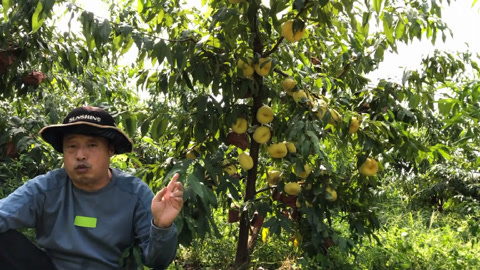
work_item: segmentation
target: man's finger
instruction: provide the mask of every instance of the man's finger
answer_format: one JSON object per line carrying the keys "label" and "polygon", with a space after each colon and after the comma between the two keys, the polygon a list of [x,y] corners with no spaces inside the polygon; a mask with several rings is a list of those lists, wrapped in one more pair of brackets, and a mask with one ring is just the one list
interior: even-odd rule
{"label": "man's finger", "polygon": [[175,190],[183,191],[183,186],[181,182],[177,182],[175,188]]}
{"label": "man's finger", "polygon": [[176,190],[173,194],[178,197],[182,197],[183,195],[183,191],[181,190]]}
{"label": "man's finger", "polygon": [[156,201],[161,201],[163,197],[166,193],[167,189],[165,188],[164,188],[158,192],[155,196],[153,200]]}
{"label": "man's finger", "polygon": [[177,181],[178,177],[179,179],[179,175],[177,172],[172,178],[167,187],[168,190],[173,192],[174,189],[176,185]]}

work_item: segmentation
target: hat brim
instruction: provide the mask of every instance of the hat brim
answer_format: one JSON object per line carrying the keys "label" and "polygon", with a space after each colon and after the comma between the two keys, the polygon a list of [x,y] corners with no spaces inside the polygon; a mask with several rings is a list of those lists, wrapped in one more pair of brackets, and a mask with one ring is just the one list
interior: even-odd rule
{"label": "hat brim", "polygon": [[99,136],[107,138],[113,145],[115,154],[119,154],[131,152],[133,151],[133,141],[121,130],[115,127],[109,126],[104,126],[88,122],[81,121],[73,123],[51,125],[43,128],[39,133],[43,140],[52,145],[55,150],[63,154],[63,136],[69,134],[79,134],[93,136]]}

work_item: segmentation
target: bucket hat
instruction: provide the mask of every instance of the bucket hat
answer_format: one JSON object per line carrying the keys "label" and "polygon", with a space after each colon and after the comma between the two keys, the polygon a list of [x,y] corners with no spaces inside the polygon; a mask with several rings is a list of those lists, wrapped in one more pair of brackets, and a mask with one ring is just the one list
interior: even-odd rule
{"label": "bucket hat", "polygon": [[133,142],[125,133],[116,126],[114,118],[102,108],[90,106],[83,106],[74,109],[67,115],[62,124],[54,124],[43,128],[39,133],[43,140],[52,145],[56,151],[63,153],[63,136],[69,134],[78,134],[94,136],[99,136],[107,138],[113,145],[115,154],[127,153],[133,151]]}

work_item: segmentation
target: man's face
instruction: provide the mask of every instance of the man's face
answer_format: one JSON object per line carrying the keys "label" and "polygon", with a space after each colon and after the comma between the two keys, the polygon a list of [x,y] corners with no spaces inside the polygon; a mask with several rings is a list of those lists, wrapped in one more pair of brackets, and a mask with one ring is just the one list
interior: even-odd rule
{"label": "man's face", "polygon": [[102,137],[76,134],[64,135],[63,142],[64,165],[67,173],[75,186],[83,190],[92,191],[102,188],[110,181],[110,174],[109,170],[110,158],[114,152],[113,146],[109,145],[108,140]]}

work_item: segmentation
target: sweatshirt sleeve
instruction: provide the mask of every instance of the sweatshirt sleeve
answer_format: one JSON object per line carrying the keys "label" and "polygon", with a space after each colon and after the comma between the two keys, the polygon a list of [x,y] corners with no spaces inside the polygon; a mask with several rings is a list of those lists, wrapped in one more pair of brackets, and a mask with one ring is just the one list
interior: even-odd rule
{"label": "sweatshirt sleeve", "polygon": [[153,198],[153,192],[152,195],[144,196],[135,214],[135,223],[136,237],[143,252],[142,257],[144,264],[149,267],[164,269],[168,267],[175,257],[177,250],[177,230],[175,224],[173,224],[168,228],[162,228],[156,227],[153,223],[153,217],[151,211],[151,201]]}
{"label": "sweatshirt sleeve", "polygon": [[173,224],[168,228],[160,228],[155,226],[152,218],[151,223],[150,240],[148,244],[144,249],[145,264],[148,266],[153,267],[157,269],[164,269],[168,267],[174,259],[177,251],[177,230],[175,224]]}
{"label": "sweatshirt sleeve", "polygon": [[5,198],[0,200],[0,232],[4,232],[10,229],[29,228],[35,227],[37,217],[42,209],[40,205],[44,196],[42,192],[41,193],[38,179],[34,179],[27,182],[18,188],[12,193]]}

